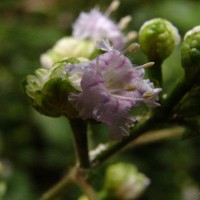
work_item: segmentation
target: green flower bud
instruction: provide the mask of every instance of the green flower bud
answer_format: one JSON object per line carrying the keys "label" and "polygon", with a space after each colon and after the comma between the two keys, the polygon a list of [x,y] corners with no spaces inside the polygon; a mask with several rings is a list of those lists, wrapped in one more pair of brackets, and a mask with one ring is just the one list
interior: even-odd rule
{"label": "green flower bud", "polygon": [[56,62],[66,57],[73,57],[75,58],[80,57],[91,58],[96,52],[96,44],[94,41],[90,40],[83,40],[71,37],[64,37],[56,42],[52,49],[49,50],[45,53],[41,55],[40,60],[42,66],[47,68],[50,67]]}
{"label": "green flower bud", "polygon": [[89,198],[87,196],[83,195],[79,197],[78,200],[89,200]]}
{"label": "green flower bud", "polygon": [[139,195],[143,192],[145,188],[149,185],[150,181],[145,175],[139,172],[138,172],[136,167],[130,164],[120,163],[116,164],[114,164],[108,167],[107,171],[106,172],[106,176],[104,188],[107,192],[108,197],[107,199],[129,200],[137,199]]}
{"label": "green flower bud", "polygon": [[181,49],[181,57],[182,65],[186,71],[186,75],[188,71],[191,76],[191,72],[195,73],[197,73],[198,70],[199,72],[200,66],[200,26],[196,26],[185,34]]}
{"label": "green flower bud", "polygon": [[7,186],[5,182],[0,180],[0,199],[3,199],[3,195],[4,196],[6,192]]}
{"label": "green flower bud", "polygon": [[69,93],[74,92],[79,92],[75,87],[77,87],[78,81],[74,77],[70,77],[66,72],[65,67],[65,62],[72,63],[77,63],[88,60],[87,59],[81,58],[77,59],[73,58],[69,58],[60,62],[56,64],[50,68],[41,68],[35,71],[35,75],[28,75],[24,83],[24,89],[28,97],[31,101],[33,106],[36,110],[42,114],[53,117],[57,117],[63,115],[64,115],[70,118],[78,116],[77,112],[73,106],[69,103],[68,98]]}
{"label": "green flower bud", "polygon": [[0,160],[0,199],[4,199],[4,195],[6,194],[7,188],[7,177],[8,179],[10,175],[12,170],[9,164],[6,160],[4,161],[5,160]]}
{"label": "green flower bud", "polygon": [[160,63],[170,55],[174,48],[180,41],[180,37],[177,28],[170,22],[164,19],[159,18],[155,18],[144,23],[139,32],[139,42],[144,53],[148,56],[149,60],[154,61],[160,62]]}

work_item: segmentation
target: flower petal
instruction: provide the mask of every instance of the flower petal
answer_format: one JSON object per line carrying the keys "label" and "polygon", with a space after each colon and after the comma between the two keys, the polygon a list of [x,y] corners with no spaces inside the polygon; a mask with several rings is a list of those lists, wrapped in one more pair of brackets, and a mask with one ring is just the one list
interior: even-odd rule
{"label": "flower petal", "polygon": [[[134,67],[128,58],[118,51],[113,49],[88,62],[71,65],[67,64],[68,73],[82,73],[83,75],[80,83],[81,91],[79,94],[71,93],[69,100],[72,104],[74,104],[81,118],[86,119],[91,119],[91,118],[108,125],[111,139],[119,139],[123,136],[128,135],[129,129],[135,123],[135,119],[129,114],[129,111],[143,102],[151,106],[157,106],[158,104],[156,101],[157,95],[160,90],[159,88],[155,89],[153,84],[148,80],[144,80],[144,69],[141,67]],[[108,44],[103,42],[102,45],[106,45]]]}
{"label": "flower petal", "polygon": [[113,46],[117,49],[122,49],[126,41],[124,40],[126,40],[124,36],[117,25],[110,19],[105,15],[104,15],[97,10],[98,9],[93,9],[88,13],[82,12],[79,17],[75,22],[73,25],[73,36],[77,38],[85,39],[90,38],[96,41],[100,40],[104,38],[108,38],[112,43]]}

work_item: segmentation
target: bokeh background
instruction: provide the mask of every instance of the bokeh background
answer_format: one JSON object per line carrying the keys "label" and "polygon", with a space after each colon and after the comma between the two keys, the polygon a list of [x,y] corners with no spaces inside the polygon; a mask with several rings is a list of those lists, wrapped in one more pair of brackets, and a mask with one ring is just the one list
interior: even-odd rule
{"label": "bokeh background", "polygon": [[[53,45],[58,39],[71,33],[71,25],[81,11],[88,11],[98,4],[103,12],[111,1],[78,0],[0,0],[0,7],[0,200],[35,200],[47,189],[62,177],[65,173],[75,163],[75,156],[70,128],[66,119],[62,117],[58,118],[51,118],[38,114],[31,106],[23,91],[22,82],[25,77],[39,67],[39,56]],[[94,184],[101,188],[105,166],[112,162],[125,161],[134,164],[151,179],[151,185],[139,199],[144,200],[195,200],[200,199],[200,137],[184,140],[180,138],[145,145],[126,151],[115,156],[100,167],[94,178]],[[145,21],[155,17],[161,17],[167,19],[177,26],[181,35],[195,26],[200,24],[200,0],[122,0],[119,9],[110,16],[117,21],[123,16],[130,15],[134,18],[126,31],[138,30]],[[180,47],[177,47],[169,59],[164,63],[165,83],[164,90],[170,90],[177,78],[183,75],[180,63]],[[71,187],[60,200],[77,199],[81,192],[77,187]],[[96,143],[105,141],[105,126],[98,125],[94,138]],[[143,53],[139,50],[132,59],[137,64],[141,64],[147,61]]]}

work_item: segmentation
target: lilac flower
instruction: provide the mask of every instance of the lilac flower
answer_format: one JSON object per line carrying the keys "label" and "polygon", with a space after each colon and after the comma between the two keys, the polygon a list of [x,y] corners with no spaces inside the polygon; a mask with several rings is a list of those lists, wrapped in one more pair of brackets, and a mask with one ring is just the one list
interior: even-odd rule
{"label": "lilac flower", "polygon": [[73,25],[73,36],[77,38],[86,39],[88,38],[93,40],[96,41],[106,38],[108,38],[114,47],[116,49],[121,50],[124,46],[124,45],[127,41],[127,39],[121,31],[120,29],[124,29],[128,24],[130,22],[131,18],[130,16],[123,17],[119,24],[116,24],[115,22],[108,18],[108,15],[114,10],[118,7],[119,2],[117,1],[113,1],[113,2],[106,12],[103,14],[97,9],[93,9],[88,13],[82,12],[78,18]]}
{"label": "lilac flower", "polygon": [[99,43],[99,48],[108,51],[95,59],[87,62],[76,64],[67,64],[66,69],[69,74],[82,74],[82,78],[80,83],[81,89],[80,93],[71,93],[69,99],[69,100],[76,108],[79,113],[79,116],[83,119],[88,119],[92,118],[108,125],[111,139],[119,139],[123,136],[127,135],[130,128],[136,121],[129,113],[130,110],[143,102],[151,106],[157,106],[156,100],[159,89],[155,89],[152,83],[148,80],[144,80],[144,71],[143,67],[139,67],[133,66],[129,59],[120,52],[112,48],[109,45],[108,41],[103,41]]}

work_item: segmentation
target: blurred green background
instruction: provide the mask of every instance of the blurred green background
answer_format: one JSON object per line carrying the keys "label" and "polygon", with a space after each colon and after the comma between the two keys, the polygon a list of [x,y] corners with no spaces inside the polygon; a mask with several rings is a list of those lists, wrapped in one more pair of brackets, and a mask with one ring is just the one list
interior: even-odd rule
{"label": "blurred green background", "polygon": [[[96,5],[100,5],[102,11],[106,10],[111,1],[79,0],[0,0],[0,7],[0,200],[35,200],[61,177],[75,163],[75,155],[73,149],[73,141],[67,119],[63,118],[51,118],[38,114],[31,106],[23,91],[22,82],[25,77],[39,67],[39,55],[49,49],[60,38],[71,33],[71,25],[81,11],[87,11]],[[150,144],[126,151],[114,157],[101,167],[94,180],[99,188],[103,180],[102,176],[106,164],[118,161],[124,161],[136,164],[141,172],[145,173],[151,180],[151,185],[141,197],[140,200],[195,200],[200,199],[200,157],[200,138],[196,137],[188,140],[175,139],[168,141]],[[112,14],[112,18],[118,21],[122,16],[131,15],[133,19],[127,31],[138,30],[146,20],[156,17],[166,18],[178,27],[179,31],[182,36],[190,29],[200,24],[200,0],[122,0],[118,11]],[[165,82],[164,91],[170,90],[179,76],[183,76],[183,72],[180,65],[180,47],[178,47],[164,64]],[[77,187],[71,187],[60,200],[76,199],[82,193]],[[105,141],[104,132],[104,126],[98,125],[97,132],[93,137],[98,141]],[[139,49],[133,60],[135,64],[146,63],[146,58]]]}

